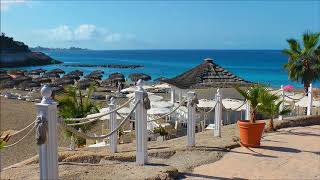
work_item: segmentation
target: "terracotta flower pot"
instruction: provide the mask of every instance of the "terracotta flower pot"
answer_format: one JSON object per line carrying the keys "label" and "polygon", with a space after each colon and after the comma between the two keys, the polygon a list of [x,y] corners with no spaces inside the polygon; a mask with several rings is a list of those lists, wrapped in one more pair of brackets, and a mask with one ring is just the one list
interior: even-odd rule
{"label": "terracotta flower pot", "polygon": [[248,147],[258,147],[260,146],[260,142],[262,135],[264,129],[265,123],[264,121],[256,121],[255,123],[251,123],[248,121],[243,120],[239,120],[238,123],[239,128],[240,132],[240,141],[243,146]]}

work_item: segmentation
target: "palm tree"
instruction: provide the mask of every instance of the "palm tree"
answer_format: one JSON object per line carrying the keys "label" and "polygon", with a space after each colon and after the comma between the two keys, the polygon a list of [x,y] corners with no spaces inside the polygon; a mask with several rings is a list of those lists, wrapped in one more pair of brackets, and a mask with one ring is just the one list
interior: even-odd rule
{"label": "palm tree", "polygon": [[[66,93],[67,94],[58,99],[59,105],[59,116],[63,118],[81,118],[87,116],[88,114],[97,113],[99,112],[98,107],[95,103],[91,101],[91,98],[95,89],[95,85],[91,85],[88,89],[87,94],[88,95],[84,97],[81,91],[78,87],[71,86],[67,87]],[[86,132],[88,130],[93,126],[89,124],[83,124],[85,125],[81,125],[73,126],[77,129],[81,129],[82,132]],[[75,137],[76,140],[78,145],[85,143],[85,140],[79,137]],[[67,138],[73,136],[72,132],[66,131]],[[74,121],[70,122],[71,121],[65,121],[65,123],[74,123]]]}
{"label": "palm tree", "polygon": [[300,81],[304,84],[304,88],[306,93],[308,92],[308,88],[310,83],[317,80],[320,80],[320,49],[319,40],[320,34],[319,32],[315,33],[312,33],[308,31],[303,34],[302,41],[302,45],[298,40],[294,39],[287,39],[290,48],[282,50],[284,54],[288,55],[289,59],[288,58],[288,63],[283,66],[288,71],[289,79],[296,81]]}
{"label": "palm tree", "polygon": [[250,111],[251,116],[250,123],[255,123],[256,119],[256,115],[258,111],[257,110],[259,103],[259,98],[260,94],[265,92],[267,91],[266,88],[258,84],[253,84],[249,89],[245,90],[244,90],[239,87],[235,87],[236,90],[249,102],[250,106],[251,113]]}
{"label": "palm tree", "polygon": [[283,101],[280,101],[280,97],[277,96],[267,91],[264,91],[264,92],[260,94],[259,99],[258,97],[259,104],[257,107],[258,111],[267,116],[270,117],[269,128],[270,130],[274,131],[274,128],[273,121],[275,117],[281,115],[285,115],[287,114],[292,110],[288,109],[282,109],[284,110],[280,111],[280,106]]}

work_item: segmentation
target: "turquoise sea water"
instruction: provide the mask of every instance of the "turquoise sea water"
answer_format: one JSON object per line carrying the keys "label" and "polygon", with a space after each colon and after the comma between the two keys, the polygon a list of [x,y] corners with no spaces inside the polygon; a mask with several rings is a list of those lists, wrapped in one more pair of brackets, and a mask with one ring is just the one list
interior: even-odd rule
{"label": "turquoise sea water", "polygon": [[[66,64],[78,63],[87,64],[135,64],[144,65],[144,68],[134,69],[117,69],[99,68],[105,72],[105,78],[112,72],[120,72],[127,75],[133,72],[142,72],[151,75],[153,79],[155,79],[161,76],[169,78],[173,77],[203,62],[203,59],[209,57],[215,60],[213,61],[226,69],[243,78],[250,81],[265,83],[275,87],[290,84],[296,87],[303,87],[300,83],[293,82],[288,79],[287,73],[283,68],[283,64],[287,63],[287,57],[278,50],[109,50],[107,51],[50,51],[44,52],[53,58],[62,61]],[[72,70],[79,69],[85,72],[85,74],[97,69],[98,68],[77,67],[64,67],[60,65],[41,66],[45,69],[62,68],[67,72]],[[39,67],[26,67],[28,70],[37,68]],[[317,82],[313,85],[319,86],[319,82]]]}

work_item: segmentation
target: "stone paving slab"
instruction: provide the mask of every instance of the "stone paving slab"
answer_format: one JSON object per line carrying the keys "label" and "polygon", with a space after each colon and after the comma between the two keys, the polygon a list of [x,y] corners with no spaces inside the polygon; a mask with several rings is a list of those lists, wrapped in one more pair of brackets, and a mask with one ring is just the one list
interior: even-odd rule
{"label": "stone paving slab", "polygon": [[227,179],[231,178],[238,179],[311,179],[320,179],[320,125],[313,125],[315,126],[298,127],[281,129],[276,133],[268,134],[263,137],[262,146],[259,148],[249,148],[241,147],[233,149],[220,160],[213,163],[196,167],[192,173],[186,173],[186,179]]}

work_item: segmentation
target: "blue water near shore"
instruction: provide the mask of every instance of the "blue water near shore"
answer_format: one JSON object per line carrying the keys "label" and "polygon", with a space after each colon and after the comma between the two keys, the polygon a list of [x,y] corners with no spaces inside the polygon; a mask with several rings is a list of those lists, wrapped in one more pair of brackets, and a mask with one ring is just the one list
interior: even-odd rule
{"label": "blue water near shore", "polygon": [[[152,76],[153,80],[159,77],[165,77],[169,78],[174,77],[185,71],[202,63],[204,58],[210,57],[219,65],[237,75],[249,81],[264,83],[276,87],[289,84],[293,85],[296,87],[303,87],[300,83],[289,81],[287,72],[283,68],[283,64],[287,63],[287,57],[278,50],[119,50],[97,51],[89,51],[50,51],[44,52],[53,58],[62,61],[66,64],[80,63],[83,64],[131,64],[144,65],[144,68],[132,69],[93,68],[85,67],[66,67],[58,65],[41,66],[45,69],[62,68],[67,72],[77,69],[84,71],[85,74],[97,69],[102,69],[105,73],[106,78],[111,72],[120,72],[126,75],[135,72],[142,72]],[[29,67],[24,69],[33,69],[39,67]],[[314,85],[319,86],[319,81]]]}

